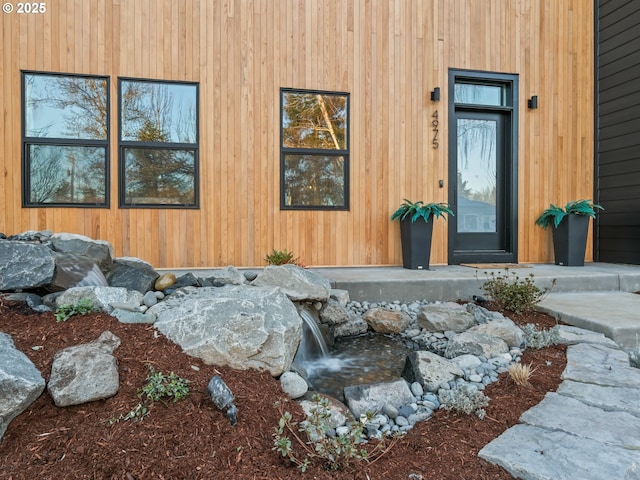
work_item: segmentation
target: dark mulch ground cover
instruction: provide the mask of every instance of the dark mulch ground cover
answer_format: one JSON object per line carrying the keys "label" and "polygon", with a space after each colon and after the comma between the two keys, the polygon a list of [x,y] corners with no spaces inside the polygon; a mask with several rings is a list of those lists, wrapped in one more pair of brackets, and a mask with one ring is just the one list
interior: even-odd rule
{"label": "dark mulch ground cover", "polygon": [[[148,325],[126,325],[105,314],[76,315],[65,322],[56,323],[53,313],[38,314],[21,305],[10,304],[0,312],[0,330],[11,335],[17,347],[27,354],[46,379],[50,374],[53,356],[58,349],[95,340],[103,331],[109,330],[123,341],[115,353],[119,366],[121,387],[117,395],[109,399],[72,407],[57,408],[45,390],[36,402],[11,423],[0,444],[0,478],[5,479],[270,479],[310,478],[315,479],[406,479],[411,472],[425,479],[451,480],[510,479],[509,473],[478,458],[477,453],[485,445],[515,423],[524,411],[540,402],[546,393],[556,389],[566,362],[565,347],[557,346],[541,350],[526,349],[522,361],[536,369],[531,380],[532,388],[516,386],[506,374],[484,391],[490,399],[485,420],[440,410],[428,421],[419,424],[373,465],[362,463],[352,470],[331,472],[316,464],[303,474],[273,450],[272,433],[280,418],[274,402],[281,401],[297,420],[303,419],[298,404],[286,399],[277,381],[265,372],[236,370],[206,365],[196,358],[190,357]],[[190,381],[190,396],[176,403],[154,403],[149,414],[140,421],[109,421],[127,413],[139,402],[136,392],[145,382],[149,371],[147,364],[162,373],[174,372]],[[211,402],[206,391],[207,382],[216,372],[220,374],[235,395],[238,409],[238,424],[234,427]],[[517,316],[504,312],[517,323],[535,323],[544,329],[557,324],[551,317],[538,313]]]}

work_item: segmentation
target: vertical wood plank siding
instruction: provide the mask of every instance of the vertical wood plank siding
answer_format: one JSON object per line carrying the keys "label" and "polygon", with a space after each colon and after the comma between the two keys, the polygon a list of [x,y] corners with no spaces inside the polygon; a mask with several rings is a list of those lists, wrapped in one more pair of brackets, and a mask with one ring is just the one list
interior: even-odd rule
{"label": "vertical wood plank siding", "polygon": [[[552,262],[551,234],[533,226],[537,215],[549,204],[593,196],[593,3],[578,0],[46,0],[45,14],[1,14],[0,107],[2,126],[0,133],[0,233],[13,234],[32,229],[72,232],[112,242],[118,256],[137,256],[158,267],[263,266],[265,254],[274,249],[292,249],[306,265],[400,265],[399,225],[388,218],[403,199],[447,202],[447,75],[449,67],[520,74],[519,199],[519,260],[523,262]],[[103,75],[110,76],[111,112],[110,209],[21,208],[21,70]],[[118,209],[117,77],[195,81],[200,85],[200,210]],[[279,89],[283,87],[349,92],[351,97],[350,211],[280,211],[279,206]],[[431,263],[447,264],[446,223],[436,222]],[[440,115],[440,149],[432,149],[431,115],[437,109]],[[539,97],[539,109],[527,110],[527,99],[534,94]],[[439,86],[443,97],[439,103],[430,101],[430,91]]]}
{"label": "vertical wood plank siding", "polygon": [[598,116],[597,183],[598,200],[606,209],[599,218],[599,230],[597,252],[599,261],[640,264],[640,3],[617,0],[599,0],[598,31],[598,97],[597,106]]}

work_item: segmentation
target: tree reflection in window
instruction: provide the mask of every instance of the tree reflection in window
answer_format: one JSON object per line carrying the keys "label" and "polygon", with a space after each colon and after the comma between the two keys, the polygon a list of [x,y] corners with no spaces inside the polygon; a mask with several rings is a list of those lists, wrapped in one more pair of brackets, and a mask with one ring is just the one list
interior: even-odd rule
{"label": "tree reflection in window", "polygon": [[136,80],[121,80],[120,88],[122,187],[121,203],[125,206],[168,206],[197,207],[197,189],[196,185],[197,169],[197,84],[175,83]]}
{"label": "tree reflection in window", "polygon": [[24,102],[24,138],[25,182],[23,193],[25,206],[58,205],[73,205],[108,206],[107,180],[108,174],[108,134],[109,116],[108,83],[106,78],[35,73],[23,73]]}
{"label": "tree reflection in window", "polygon": [[340,93],[329,93],[282,89],[281,99],[282,117],[281,148],[282,191],[281,208],[305,208],[348,209],[348,169],[349,163],[348,140],[348,94]]}

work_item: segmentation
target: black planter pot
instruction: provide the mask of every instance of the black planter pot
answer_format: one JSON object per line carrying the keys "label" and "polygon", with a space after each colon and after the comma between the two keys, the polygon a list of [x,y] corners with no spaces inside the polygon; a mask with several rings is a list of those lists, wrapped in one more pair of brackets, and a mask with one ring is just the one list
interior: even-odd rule
{"label": "black planter pot", "polygon": [[556,265],[571,266],[584,266],[584,261],[590,216],[584,215],[569,214],[563,218],[558,227],[553,229],[553,238],[555,262]]}
{"label": "black planter pot", "polygon": [[422,219],[412,222],[410,218],[406,218],[400,221],[401,238],[403,259],[403,267],[407,269],[421,269],[428,270],[429,266],[433,227],[433,219],[431,215],[428,222],[423,221]]}

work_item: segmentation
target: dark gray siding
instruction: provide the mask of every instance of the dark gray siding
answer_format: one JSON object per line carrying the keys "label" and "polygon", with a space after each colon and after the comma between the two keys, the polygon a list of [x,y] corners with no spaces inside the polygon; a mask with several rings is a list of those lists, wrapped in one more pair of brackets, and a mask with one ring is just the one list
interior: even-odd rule
{"label": "dark gray siding", "polygon": [[640,0],[595,0],[597,6],[596,17],[596,178],[596,202],[601,204],[606,210],[599,215],[596,225],[596,261],[640,264]]}

